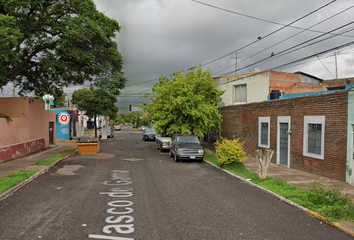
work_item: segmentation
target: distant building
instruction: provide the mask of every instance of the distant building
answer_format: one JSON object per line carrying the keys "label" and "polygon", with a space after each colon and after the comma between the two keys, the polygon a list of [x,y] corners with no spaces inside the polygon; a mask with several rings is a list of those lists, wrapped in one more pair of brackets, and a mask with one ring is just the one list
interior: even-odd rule
{"label": "distant building", "polygon": [[322,84],[323,80],[314,76],[302,72],[290,73],[271,71],[266,71],[262,72],[255,72],[247,74],[233,76],[214,79],[217,85],[218,89],[226,91],[222,96],[222,101],[221,106],[226,106],[249,103],[266,101],[272,99],[280,99],[282,94],[309,92],[316,92],[326,90]]}

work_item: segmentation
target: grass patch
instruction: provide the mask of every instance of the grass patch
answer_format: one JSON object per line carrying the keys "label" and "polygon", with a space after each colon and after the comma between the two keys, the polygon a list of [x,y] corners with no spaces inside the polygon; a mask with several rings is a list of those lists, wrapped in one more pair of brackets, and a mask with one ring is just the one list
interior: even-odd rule
{"label": "grass patch", "polygon": [[70,148],[68,149],[64,150],[66,151],[73,151],[78,149],[76,148]]}
{"label": "grass patch", "polygon": [[[354,221],[354,206],[349,196],[341,194],[339,191],[332,189],[326,190],[320,183],[315,183],[311,189],[304,189],[288,183],[281,179],[275,179],[268,177],[264,180],[259,180],[257,173],[246,168],[242,163],[230,165],[221,168],[245,179],[251,179],[251,182],[258,185],[287,199],[298,204],[299,205],[319,214],[324,217],[329,221]],[[207,150],[205,154],[204,160],[220,167],[218,163],[216,155],[212,152]]]}
{"label": "grass patch", "polygon": [[38,170],[34,170],[30,171],[21,170],[21,171],[12,173],[8,176],[6,177],[0,178],[0,194],[15,186],[20,183],[29,178],[38,172],[39,172]]}
{"label": "grass patch", "polygon": [[38,161],[31,165],[34,165],[32,166],[41,165],[47,165],[47,166],[52,164],[53,163],[66,156],[66,154],[62,154],[58,153],[60,154],[56,154],[50,157],[40,161]]}

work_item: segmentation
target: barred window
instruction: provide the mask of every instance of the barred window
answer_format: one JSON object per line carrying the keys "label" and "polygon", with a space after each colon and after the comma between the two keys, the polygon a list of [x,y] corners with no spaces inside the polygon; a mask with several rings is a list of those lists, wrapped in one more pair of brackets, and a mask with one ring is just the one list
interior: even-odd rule
{"label": "barred window", "polygon": [[262,122],[261,125],[261,144],[264,145],[268,145],[268,123],[266,122]]}
{"label": "barred window", "polygon": [[270,146],[270,117],[259,117],[258,130],[258,146],[264,148],[269,148]]}
{"label": "barred window", "polygon": [[311,153],[317,154],[321,154],[321,140],[322,128],[322,124],[308,124],[308,152]]}
{"label": "barred window", "polygon": [[304,126],[303,155],[319,159],[324,159],[324,147],[325,125],[325,116],[305,116],[304,119]]}

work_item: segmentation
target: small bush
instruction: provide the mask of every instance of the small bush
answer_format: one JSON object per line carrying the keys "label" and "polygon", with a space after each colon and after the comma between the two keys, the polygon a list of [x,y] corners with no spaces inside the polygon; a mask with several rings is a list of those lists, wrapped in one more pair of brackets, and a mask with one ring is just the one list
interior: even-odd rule
{"label": "small bush", "polygon": [[245,160],[247,155],[244,151],[243,147],[244,143],[239,143],[239,139],[235,139],[229,140],[224,138],[220,139],[222,140],[221,142],[217,141],[216,144],[216,153],[218,160],[219,165],[222,166],[233,164],[241,163]]}
{"label": "small bush", "polygon": [[342,195],[338,190],[332,189],[326,190],[322,185],[318,184],[314,184],[311,190],[308,195],[309,200],[316,204],[331,205],[339,204],[340,205],[348,205],[346,204],[352,205],[352,202],[348,195]]}

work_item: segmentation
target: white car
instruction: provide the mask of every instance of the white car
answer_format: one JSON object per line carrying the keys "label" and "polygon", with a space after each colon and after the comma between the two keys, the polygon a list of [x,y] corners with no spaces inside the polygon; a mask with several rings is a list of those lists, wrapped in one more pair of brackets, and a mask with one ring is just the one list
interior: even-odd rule
{"label": "white car", "polygon": [[[107,137],[109,138],[113,138],[114,136],[114,129],[113,131],[112,127],[108,126],[107,129]],[[102,136],[102,129],[100,128],[98,129],[99,133],[99,137],[101,138]]]}

